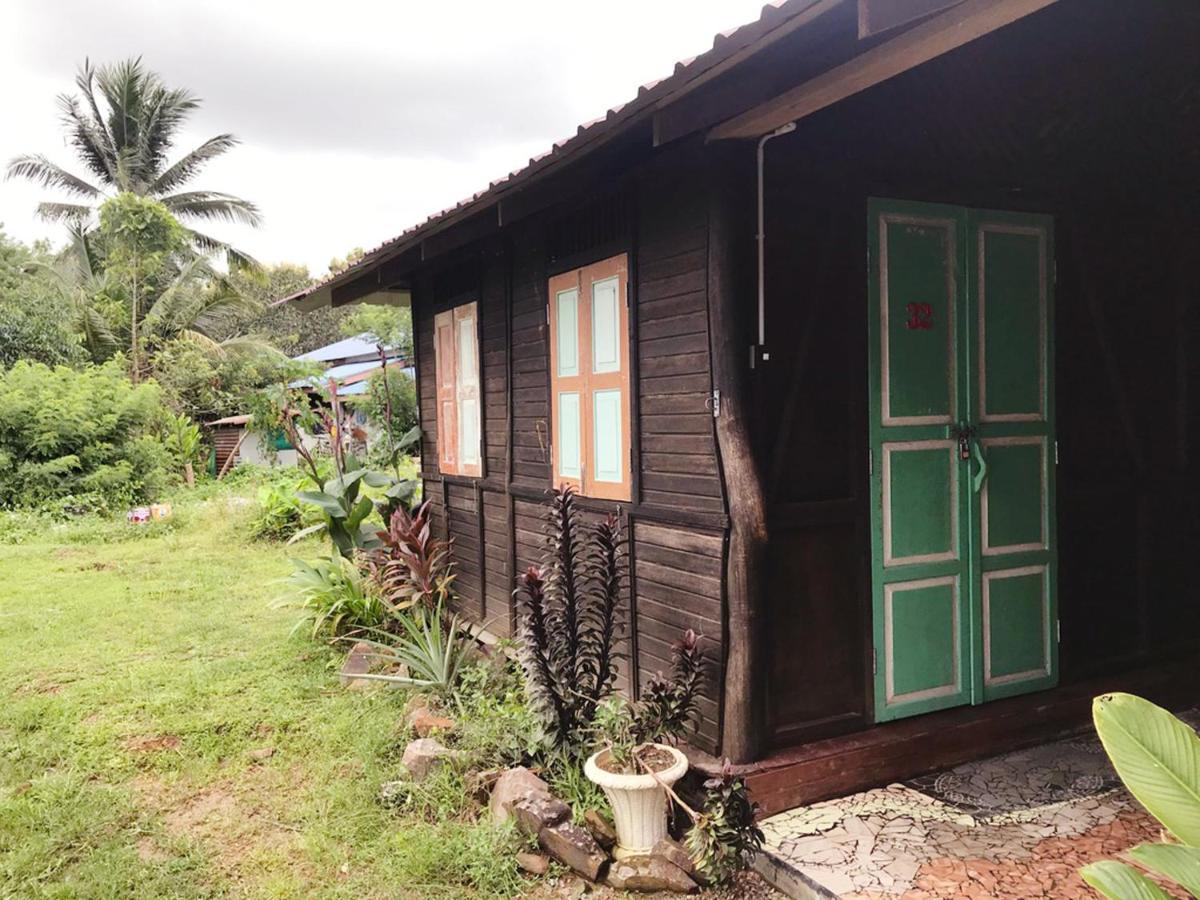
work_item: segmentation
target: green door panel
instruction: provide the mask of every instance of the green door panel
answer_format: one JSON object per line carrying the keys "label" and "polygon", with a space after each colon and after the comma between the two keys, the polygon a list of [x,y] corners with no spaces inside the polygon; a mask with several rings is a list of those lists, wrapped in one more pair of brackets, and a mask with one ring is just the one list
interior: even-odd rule
{"label": "green door panel", "polygon": [[886,443],[882,445],[884,524],[884,561],[887,566],[956,559],[958,555],[959,532],[957,518],[958,468],[955,442],[943,440]]}
{"label": "green door panel", "polygon": [[[1057,679],[1057,634],[1054,472],[1052,221],[1046,217],[885,200],[870,200],[869,213],[872,500],[871,505],[876,721],[883,721],[961,704],[976,703],[1051,686]],[[968,435],[965,457],[959,435]]]}
{"label": "green door panel", "polygon": [[1025,692],[1032,686],[1050,686],[1054,659],[1051,647],[1055,638],[1050,617],[1048,567],[1039,565],[984,573],[982,583],[983,612],[985,623],[984,658],[984,681],[988,699]]}
{"label": "green door panel", "polygon": [[982,421],[1003,420],[1042,420],[1045,413],[1046,363],[1046,234],[1041,227],[1005,222],[985,222],[980,224],[977,234],[979,367],[978,399],[979,417]]}
{"label": "green door panel", "polygon": [[[962,660],[964,652],[964,636],[957,576],[935,578],[887,585],[884,591],[886,700],[889,706],[905,704],[910,712],[915,710],[926,711],[962,703],[964,689]],[[921,652],[910,652],[914,648],[920,648]]]}
{"label": "green door panel", "polygon": [[883,373],[883,418],[885,425],[945,423],[952,421],[955,413],[956,360],[956,220],[935,215],[884,215],[880,234],[881,265],[885,274],[880,287],[880,305],[885,324],[885,339],[881,348]]}
{"label": "green door panel", "polygon": [[1039,436],[983,438],[980,442],[989,467],[980,500],[981,534],[981,551],[984,557],[1001,553],[1045,549],[1046,519],[1046,456],[1045,439]]}

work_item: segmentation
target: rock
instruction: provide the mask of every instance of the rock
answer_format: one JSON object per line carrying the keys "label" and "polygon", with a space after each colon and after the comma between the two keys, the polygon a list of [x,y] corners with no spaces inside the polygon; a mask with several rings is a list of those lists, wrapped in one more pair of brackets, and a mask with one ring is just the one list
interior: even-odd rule
{"label": "rock", "polygon": [[607,851],[611,852],[617,841],[617,836],[614,826],[598,811],[594,809],[588,809],[584,816],[585,825],[600,846]]}
{"label": "rock", "polygon": [[501,824],[509,820],[512,814],[510,808],[513,802],[530,792],[538,792],[550,796],[550,788],[545,782],[525,767],[514,767],[501,773],[495,782],[489,802],[489,806],[494,824]]}
{"label": "rock", "polygon": [[538,836],[539,846],[552,856],[585,878],[591,881],[598,881],[609,861],[609,857],[599,846],[587,831],[567,819],[551,827],[542,828]]}
{"label": "rock", "polygon": [[249,755],[253,760],[262,761],[270,758],[276,753],[276,748],[272,747],[261,747],[250,751]]}
{"label": "rock", "polygon": [[469,772],[465,778],[467,792],[475,801],[481,804],[488,804],[492,790],[502,771],[498,769],[489,769]]}
{"label": "rock", "polygon": [[371,684],[371,680],[356,677],[370,673],[375,652],[371,645],[361,641],[354,644],[347,656],[341,669],[340,676],[341,683],[348,687],[363,687]]}
{"label": "rock", "polygon": [[402,780],[384,782],[379,789],[378,800],[381,805],[388,808],[402,806],[407,802],[410,795],[411,782]]}
{"label": "rock", "polygon": [[407,700],[405,706],[405,716],[411,715],[416,709],[423,708],[430,708],[431,701],[429,697],[424,694],[417,693],[410,696]]}
{"label": "rock", "polygon": [[450,718],[439,715],[427,707],[419,706],[407,716],[406,721],[408,729],[419,737],[427,737],[436,732],[446,732],[453,731],[456,723]]}
{"label": "rock", "polygon": [[521,795],[509,805],[509,810],[515,818],[519,829],[525,834],[531,836],[538,835],[543,829],[557,825],[570,817],[571,811],[569,806],[564,802],[543,791],[530,790]]}
{"label": "rock", "polygon": [[685,871],[662,857],[654,856],[638,856],[616,861],[610,868],[607,878],[607,884],[619,890],[646,892],[663,891],[686,894],[695,893],[698,889],[698,885]]}
{"label": "rock", "polygon": [[516,862],[520,869],[530,874],[538,876],[544,875],[548,871],[549,865],[549,860],[541,854],[525,852],[516,853]]}
{"label": "rock", "polygon": [[433,771],[448,762],[456,761],[461,755],[447,748],[434,738],[420,738],[410,742],[406,747],[402,759],[403,764],[413,781],[423,781]]}
{"label": "rock", "polygon": [[652,857],[663,859],[680,869],[690,878],[698,883],[704,883],[690,855],[683,846],[670,837],[665,837],[655,844],[651,852]]}

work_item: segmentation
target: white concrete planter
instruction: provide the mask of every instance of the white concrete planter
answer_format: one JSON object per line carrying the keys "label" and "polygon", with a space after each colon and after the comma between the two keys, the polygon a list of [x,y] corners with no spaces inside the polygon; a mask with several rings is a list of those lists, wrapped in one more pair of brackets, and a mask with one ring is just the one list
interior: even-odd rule
{"label": "white concrete planter", "polygon": [[611,805],[618,842],[613,854],[617,859],[649,854],[654,845],[667,835],[667,796],[662,785],[673,786],[688,770],[688,760],[681,751],[667,745],[655,744],[654,746],[670,754],[675,761],[666,769],[655,773],[658,780],[650,774],[619,774],[606,771],[597,764],[597,759],[603,751],[594,754],[586,761],[584,770],[587,777],[602,788]]}

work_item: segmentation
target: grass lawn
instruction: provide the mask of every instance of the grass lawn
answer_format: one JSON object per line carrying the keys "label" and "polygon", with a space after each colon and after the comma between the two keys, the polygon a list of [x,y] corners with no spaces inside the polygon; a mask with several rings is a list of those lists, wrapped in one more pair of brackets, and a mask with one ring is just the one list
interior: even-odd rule
{"label": "grass lawn", "polygon": [[400,817],[375,803],[379,784],[394,777],[404,741],[397,727],[405,697],[396,691],[348,691],[337,684],[335,655],[291,631],[298,612],[274,607],[290,551],[311,558],[324,551],[315,542],[300,550],[245,540],[246,501],[221,497],[179,508],[176,527],[137,538],[97,542],[128,527],[116,525],[90,538],[72,532],[0,550],[0,897],[378,896],[429,897],[511,894],[521,889],[502,835],[458,820],[435,824]]}

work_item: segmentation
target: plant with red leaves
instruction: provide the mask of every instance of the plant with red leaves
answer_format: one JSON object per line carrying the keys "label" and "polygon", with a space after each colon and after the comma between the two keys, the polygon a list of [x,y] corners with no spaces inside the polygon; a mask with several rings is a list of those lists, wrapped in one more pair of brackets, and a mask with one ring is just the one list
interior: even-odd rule
{"label": "plant with red leaves", "polygon": [[452,543],[434,537],[431,526],[432,503],[427,499],[410,513],[402,505],[395,509],[388,521],[388,528],[377,533],[381,546],[364,558],[364,565],[379,586],[385,603],[394,613],[420,604],[428,609],[448,608],[455,576],[453,570]]}

